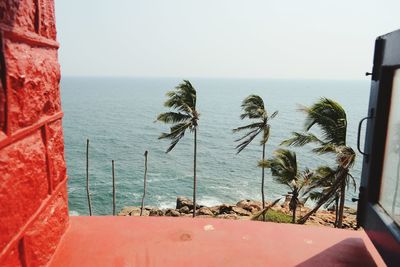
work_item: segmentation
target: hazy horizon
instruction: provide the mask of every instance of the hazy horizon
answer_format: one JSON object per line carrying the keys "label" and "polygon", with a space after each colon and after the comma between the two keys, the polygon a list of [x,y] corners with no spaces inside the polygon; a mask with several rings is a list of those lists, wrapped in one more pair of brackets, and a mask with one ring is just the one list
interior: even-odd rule
{"label": "hazy horizon", "polygon": [[203,1],[187,0],[155,0],[151,1],[121,0],[117,3],[103,0],[91,1],[80,1],[76,0],[64,1],[56,0],[56,12],[58,39],[60,43],[59,58],[63,76],[121,76],[144,77],[203,77],[277,79],[362,80],[366,71],[371,72],[374,43],[376,37],[400,28],[397,14],[400,9],[400,1],[393,0],[382,2],[367,0],[325,2],[316,0],[296,1],[276,1],[254,0],[245,2],[238,0]]}

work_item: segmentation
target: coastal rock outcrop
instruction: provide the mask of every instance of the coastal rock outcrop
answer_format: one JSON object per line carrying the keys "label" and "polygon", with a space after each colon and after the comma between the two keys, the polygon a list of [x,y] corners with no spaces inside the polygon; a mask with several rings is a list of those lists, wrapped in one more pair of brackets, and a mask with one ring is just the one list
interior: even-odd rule
{"label": "coastal rock outcrop", "polygon": [[[211,207],[208,207],[197,205],[196,214],[196,218],[214,218],[240,220],[249,220],[262,210],[262,202],[246,199],[238,202],[234,205],[227,204],[223,204]],[[193,203],[190,199],[183,197],[177,197],[176,208],[162,209],[154,207],[144,207],[143,214],[142,216],[160,216],[183,217],[192,217],[193,207]],[[335,216],[335,212],[327,210],[319,210],[316,214],[312,215],[306,223],[306,225],[314,225],[332,227],[334,226]],[[356,218],[356,210],[346,207],[343,222],[343,227],[349,229],[357,229]],[[291,218],[291,213],[288,206],[290,199],[288,196],[282,205],[277,204],[271,208],[271,212],[276,213],[274,216],[285,216]],[[120,216],[140,216],[140,207],[129,206],[124,208],[117,214]],[[299,217],[304,215],[311,210],[310,209],[301,205],[297,210],[297,214]],[[267,207],[270,203],[266,203]]]}

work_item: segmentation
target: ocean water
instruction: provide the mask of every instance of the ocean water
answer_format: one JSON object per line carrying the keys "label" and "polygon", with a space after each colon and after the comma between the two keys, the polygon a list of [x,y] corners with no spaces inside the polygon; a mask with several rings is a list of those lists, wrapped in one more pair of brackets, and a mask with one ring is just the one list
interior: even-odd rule
{"label": "ocean water", "polygon": [[[166,155],[165,151],[170,143],[166,140],[158,140],[159,133],[169,130],[168,126],[153,122],[158,114],[167,110],[163,105],[166,91],[174,88],[182,79],[172,78],[88,78],[64,77],[61,82],[62,101],[64,114],[63,124],[64,128],[65,148],[69,179],[68,184],[70,213],[84,215],[88,213],[85,185],[85,175],[86,139],[90,138],[90,180],[93,210],[95,215],[105,215],[112,214],[112,185],[111,160],[115,160],[115,169],[117,197],[117,210],[128,205],[139,205],[143,191],[144,151],[148,150],[148,188],[145,204],[162,208],[174,207],[177,196],[192,197],[193,171],[193,136],[188,132],[174,150]],[[331,98],[341,103],[347,112],[348,120],[348,144],[356,150],[358,121],[367,114],[370,81],[287,80],[223,79],[190,79],[197,91],[197,102],[200,115],[198,138],[198,203],[205,205],[214,205],[222,203],[234,203],[245,198],[260,199],[261,168],[257,168],[257,162],[261,157],[262,150],[258,138],[241,153],[236,155],[234,140],[240,136],[232,133],[232,129],[249,122],[239,120],[241,101],[250,94],[257,94],[262,97],[269,113],[279,110],[278,116],[271,121],[271,135],[266,151],[269,157],[281,141],[291,136],[291,131],[302,131],[305,116],[297,110],[300,105],[309,105],[323,96]],[[334,156],[330,155],[319,156],[310,152],[311,146],[300,148],[293,148],[297,153],[298,164],[302,168],[315,168],[320,165],[334,165]],[[265,189],[267,200],[275,199],[287,193],[288,189],[274,181],[267,170]],[[362,159],[358,153],[356,163],[351,172],[359,185]],[[347,205],[356,206],[350,200],[358,194],[350,187],[347,196]]]}

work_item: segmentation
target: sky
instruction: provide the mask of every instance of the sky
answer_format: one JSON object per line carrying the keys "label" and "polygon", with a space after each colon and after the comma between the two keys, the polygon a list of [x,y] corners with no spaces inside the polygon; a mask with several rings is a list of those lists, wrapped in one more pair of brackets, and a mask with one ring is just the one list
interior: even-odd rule
{"label": "sky", "polygon": [[375,37],[400,28],[400,0],[337,0],[333,1],[311,0],[200,0],[55,0],[58,38],[60,43],[59,58],[63,76],[109,76],[164,77],[256,78],[277,79],[327,79],[340,80],[344,79],[357,80],[365,79],[364,73],[371,70]]}

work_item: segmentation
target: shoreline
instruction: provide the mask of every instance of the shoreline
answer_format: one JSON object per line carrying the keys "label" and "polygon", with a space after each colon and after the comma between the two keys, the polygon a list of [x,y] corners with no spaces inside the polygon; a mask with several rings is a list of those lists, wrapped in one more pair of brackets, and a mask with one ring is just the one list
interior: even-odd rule
{"label": "shoreline", "polygon": [[[196,217],[201,218],[213,218],[239,220],[258,220],[254,217],[260,213],[262,205],[261,201],[256,201],[248,199],[244,199],[234,204],[224,204],[207,207],[209,206],[196,205]],[[193,203],[190,199],[183,197],[178,197],[176,203],[176,207],[163,209],[149,206],[145,206],[143,212],[143,216],[160,216],[183,217],[192,217],[193,207]],[[287,197],[282,204],[279,203],[269,209],[267,213],[267,221],[279,223],[291,223],[291,219],[292,213],[289,209],[289,204],[290,198]],[[305,225],[324,226],[334,228],[335,215],[334,211],[324,210],[319,210],[306,221]],[[343,229],[357,230],[356,215],[356,210],[349,207],[345,207],[343,222]],[[121,209],[117,216],[140,216],[141,206],[128,206]],[[296,211],[297,219],[310,211],[310,207],[299,207]],[[270,205],[270,202],[266,202],[266,206]]]}

